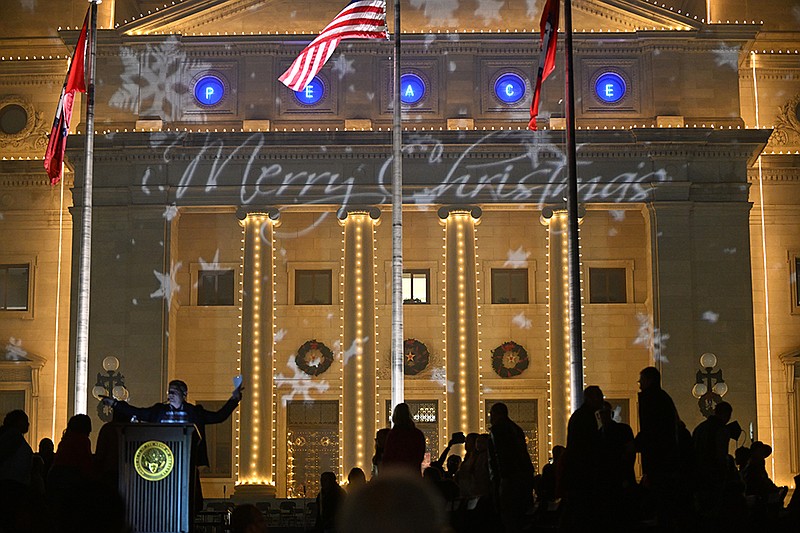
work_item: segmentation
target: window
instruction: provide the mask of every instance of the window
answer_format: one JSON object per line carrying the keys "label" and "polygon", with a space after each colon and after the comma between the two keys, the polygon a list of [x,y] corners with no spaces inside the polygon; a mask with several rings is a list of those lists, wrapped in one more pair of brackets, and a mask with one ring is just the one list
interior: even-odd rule
{"label": "window", "polygon": [[[233,436],[233,415],[222,423],[205,425],[205,434],[210,466],[202,467],[201,472],[202,477],[211,478],[228,478],[232,476]],[[210,411],[215,411],[222,408],[226,401],[197,401]]]}
{"label": "window", "polygon": [[525,304],[529,303],[528,294],[528,268],[520,268],[518,269],[491,269],[491,282],[492,304]]}
{"label": "window", "polygon": [[430,288],[429,279],[430,277],[429,270],[409,270],[402,273],[402,295],[404,304],[425,304],[430,303],[428,296]]}
{"label": "window", "polygon": [[794,305],[795,311],[800,310],[800,256],[795,256],[793,261],[794,265],[794,269],[792,279],[794,299]]}
{"label": "window", "polygon": [[230,306],[234,305],[234,284],[235,274],[233,269],[224,269],[222,270],[202,270],[198,272],[197,306]]}
{"label": "window", "polygon": [[5,265],[0,265],[0,310],[11,311],[29,311],[29,282],[30,268],[28,264],[7,264]]}
{"label": "window", "polygon": [[589,283],[590,303],[627,303],[627,285],[626,270],[624,267],[616,268],[599,268],[593,267],[589,269]]}
{"label": "window", "polygon": [[332,270],[295,270],[295,305],[332,305]]}

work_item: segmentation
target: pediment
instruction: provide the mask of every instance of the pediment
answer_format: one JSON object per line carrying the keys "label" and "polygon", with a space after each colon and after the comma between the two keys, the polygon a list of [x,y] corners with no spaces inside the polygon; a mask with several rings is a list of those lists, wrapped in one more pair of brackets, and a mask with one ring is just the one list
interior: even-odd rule
{"label": "pediment", "polygon": [[[293,34],[316,35],[345,4],[346,0],[321,2],[317,0],[182,0],[170,5],[152,8],[121,22],[118,29],[127,35],[154,34],[212,35],[251,34]],[[403,0],[401,6],[403,33],[470,33],[474,31],[497,32],[537,32],[543,6],[545,0]],[[645,30],[695,29],[701,26],[699,14],[686,13],[673,7],[666,7],[642,0],[572,0],[574,32],[609,32]],[[393,1],[388,1],[390,31],[393,19]]]}

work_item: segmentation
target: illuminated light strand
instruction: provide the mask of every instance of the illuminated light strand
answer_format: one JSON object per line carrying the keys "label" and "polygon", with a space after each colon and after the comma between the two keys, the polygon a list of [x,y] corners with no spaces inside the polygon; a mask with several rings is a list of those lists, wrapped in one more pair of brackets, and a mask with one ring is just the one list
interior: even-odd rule
{"label": "illuminated light strand", "polygon": [[[764,274],[765,333],[766,341],[768,380],[769,420],[771,444],[775,446],[774,412],[772,383],[773,379],[772,370],[772,364],[771,339],[768,281],[767,249],[763,181],[762,159],[760,155],[757,160],[758,166],[760,215],[762,254],[762,266]],[[754,98],[754,107],[756,124],[758,130],[760,125],[759,114],[759,103],[756,70],[756,56],[754,52],[751,56],[751,65],[753,78]],[[771,466],[771,477],[775,479],[775,457],[772,453]]]}
{"label": "illuminated light strand", "polygon": [[[240,266],[238,278],[239,285],[238,298],[238,314],[239,318],[237,332],[237,372],[240,376],[242,372],[242,331],[243,325],[242,321],[243,309],[242,305],[243,300],[244,282],[245,246],[247,227],[247,219],[242,222],[242,233],[240,243]],[[236,477],[235,481],[235,485],[240,485],[242,478],[242,474],[240,468],[240,452],[239,452],[241,440],[241,422],[240,409],[236,409],[235,421],[235,473]]]}

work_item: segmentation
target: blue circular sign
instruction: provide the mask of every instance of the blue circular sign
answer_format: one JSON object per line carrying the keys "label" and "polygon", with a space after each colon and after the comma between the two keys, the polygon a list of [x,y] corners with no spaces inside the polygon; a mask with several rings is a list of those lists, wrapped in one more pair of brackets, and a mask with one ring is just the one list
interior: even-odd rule
{"label": "blue circular sign", "polygon": [[421,101],[425,95],[426,91],[426,86],[421,77],[415,74],[402,74],[401,78],[400,97],[403,104],[415,104]]}
{"label": "blue circular sign", "polygon": [[216,76],[207,75],[200,78],[196,83],[194,89],[194,95],[197,102],[202,105],[211,106],[218,104],[223,98],[225,94],[225,87],[222,81]]}
{"label": "blue circular sign", "polygon": [[518,102],[525,96],[526,86],[525,82],[522,77],[514,73],[505,73],[498,78],[495,83],[494,88],[495,95],[503,102],[509,104],[513,104]]}
{"label": "blue circular sign", "polygon": [[609,103],[613,103],[617,102],[623,98],[626,92],[626,84],[623,78],[618,74],[611,72],[607,72],[598,77],[595,83],[595,91],[598,98],[603,101]]}
{"label": "blue circular sign", "polygon": [[295,91],[295,96],[299,102],[305,105],[314,105],[320,102],[325,95],[325,84],[320,78],[315,76],[309,84],[301,91]]}

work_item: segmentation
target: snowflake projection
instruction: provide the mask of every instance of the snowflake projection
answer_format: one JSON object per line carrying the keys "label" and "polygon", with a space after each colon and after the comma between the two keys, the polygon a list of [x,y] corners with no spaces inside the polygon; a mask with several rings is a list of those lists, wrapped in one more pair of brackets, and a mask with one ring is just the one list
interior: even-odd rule
{"label": "snowflake projection", "polygon": [[722,47],[715,51],[715,64],[719,67],[729,67],[734,70],[738,70],[739,62],[739,54],[740,50],[738,46],[728,46],[722,45]]}
{"label": "snowflake projection", "polygon": [[737,252],[737,248],[735,247],[731,247],[729,248],[725,248],[723,249],[723,253],[730,255],[732,255],[736,253]]}
{"label": "snowflake projection", "polygon": [[165,207],[165,210],[162,216],[168,221],[172,221],[178,214],[178,210],[177,205],[173,204]]}
{"label": "snowflake projection", "polygon": [[459,0],[410,0],[411,7],[418,10],[423,9],[424,14],[430,25],[436,25],[440,24],[447,25],[456,25],[457,21],[454,17],[454,13],[458,7]]}
{"label": "snowflake projection", "polygon": [[286,376],[282,373],[278,373],[275,378],[276,388],[280,390],[285,387],[290,388],[289,392],[281,396],[282,405],[286,406],[288,402],[298,396],[307,401],[313,400],[311,392],[323,393],[327,391],[330,387],[327,381],[315,381],[297,367],[294,354],[288,360],[286,366],[293,372],[293,376]]}
{"label": "snowflake projection", "polygon": [[540,17],[543,10],[545,0],[526,0],[527,8],[527,13],[530,18],[536,20]]}
{"label": "snowflake projection", "polygon": [[610,228],[608,232],[608,235],[612,237],[616,236],[619,233],[617,229],[615,228]]}
{"label": "snowflake projection", "polygon": [[530,329],[532,326],[532,321],[525,316],[524,312],[520,312],[519,314],[515,315],[512,319],[512,323],[513,325],[522,329]]}
{"label": "snowflake projection", "polygon": [[637,313],[637,319],[639,323],[639,328],[637,337],[633,342],[634,345],[639,345],[652,350],[654,360],[667,363],[670,362],[666,356],[666,342],[670,336],[654,326],[652,320],[648,315],[641,313]]}
{"label": "snowflake projection", "polygon": [[200,269],[203,270],[221,270],[222,268],[219,263],[220,251],[218,247],[213,258],[210,262],[206,262],[203,257],[199,257]]}
{"label": "snowflake projection", "polygon": [[[349,361],[353,356],[357,354],[358,344],[356,339],[354,339],[350,346],[345,350],[343,352],[343,362],[346,367]],[[334,344],[335,351],[341,347],[341,343],[337,340]],[[361,340],[362,345],[367,343],[370,337],[366,336]]]}
{"label": "snowflake projection", "polygon": [[180,286],[176,281],[176,276],[178,271],[182,265],[180,261],[172,265],[170,273],[161,273],[155,270],[153,272],[160,285],[159,289],[150,294],[150,298],[162,298],[166,300],[169,309],[174,294],[180,290]]}
{"label": "snowflake projection", "polygon": [[455,392],[455,385],[454,381],[448,380],[446,378],[446,370],[442,367],[437,367],[432,370],[431,376],[431,380],[436,383],[437,383],[442,387],[446,387],[447,392],[451,393]]}
{"label": "snowflake projection", "polygon": [[275,333],[274,338],[275,343],[282,341],[286,336],[288,333],[287,329],[281,328]]}
{"label": "snowflake projection", "polygon": [[518,249],[514,250],[508,250],[507,254],[507,258],[503,266],[513,268],[525,268],[529,265],[527,260],[530,255],[530,252],[524,251],[521,245]]}
{"label": "snowflake projection", "polygon": [[718,322],[720,314],[715,312],[708,310],[709,311],[705,311],[702,315],[702,319],[708,322],[713,324]]}
{"label": "snowflake projection", "polygon": [[501,20],[500,11],[506,0],[478,0],[479,5],[474,14],[477,17],[481,17],[486,25],[487,24]]}
{"label": "snowflake projection", "polygon": [[343,53],[338,55],[334,61],[332,61],[332,72],[338,75],[339,80],[341,80],[348,74],[357,72],[353,66],[355,59],[347,59]]}
{"label": "snowflake projection", "polygon": [[[191,89],[187,83],[189,72],[200,71],[211,68],[210,64],[190,58],[182,48],[179,40],[172,36],[159,44],[148,44],[144,47],[121,47],[120,58],[123,69],[119,88],[110,98],[108,105],[143,116],[157,116],[166,121],[174,122],[181,118],[181,100]],[[191,116],[195,121],[205,121],[202,113]]]}
{"label": "snowflake projection", "polygon": [[14,337],[10,337],[5,347],[4,359],[11,361],[23,361],[28,360],[27,356],[27,352],[22,346],[22,340]]}
{"label": "snowflake projection", "polygon": [[609,213],[609,214],[615,222],[621,222],[625,220],[626,216],[626,214],[624,210],[611,210],[607,212]]}
{"label": "snowflake projection", "polygon": [[37,0],[20,0],[20,4],[23,9],[27,11],[32,13],[35,12],[37,5]]}
{"label": "snowflake projection", "polygon": [[148,166],[146,169],[144,174],[142,178],[142,191],[147,195],[151,195],[150,190],[147,184],[151,176],[152,172],[151,167]]}

